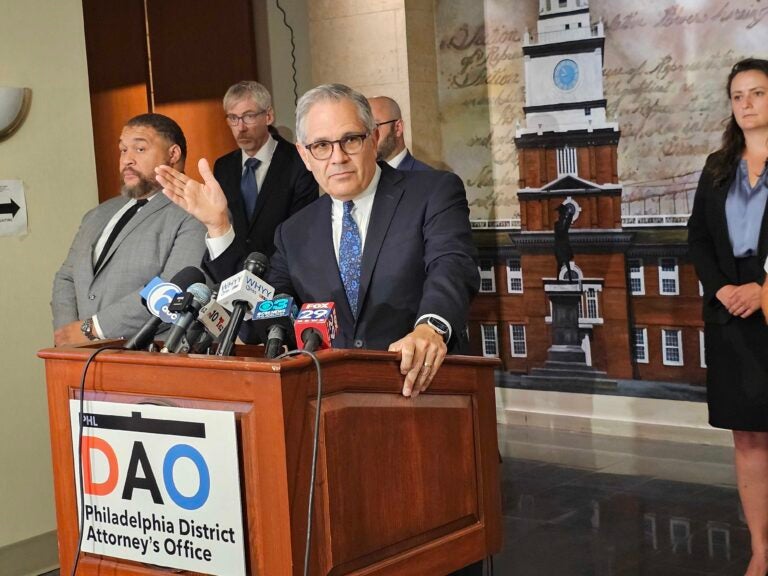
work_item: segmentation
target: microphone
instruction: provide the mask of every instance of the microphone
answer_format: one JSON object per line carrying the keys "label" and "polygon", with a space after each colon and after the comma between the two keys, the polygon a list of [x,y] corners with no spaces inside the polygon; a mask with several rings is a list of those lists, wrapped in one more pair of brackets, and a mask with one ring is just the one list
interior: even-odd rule
{"label": "microphone", "polygon": [[311,352],[332,347],[332,342],[336,337],[338,326],[334,302],[324,302],[322,303],[304,303],[294,324],[296,341],[301,349]]}
{"label": "microphone", "polygon": [[286,343],[290,350],[295,346],[294,333],[294,324],[298,311],[293,298],[286,294],[280,294],[273,299],[259,302],[253,311],[253,316],[250,328],[254,331],[260,342],[265,343],[265,358],[273,359],[279,355],[282,347]]}
{"label": "microphone", "polygon": [[216,353],[219,356],[231,355],[236,339],[243,321],[251,317],[251,311],[259,301],[272,299],[274,295],[274,288],[262,280],[259,276],[263,276],[268,269],[269,265],[268,258],[261,253],[253,252],[247,258],[244,265],[245,269],[237,274],[223,281],[220,286],[217,298],[217,302],[232,312],[230,321],[221,337],[220,343]]}
{"label": "microphone", "polygon": [[203,283],[196,283],[189,286],[186,293],[182,295],[176,306],[172,305],[171,309],[178,308],[179,316],[170,330],[164,346],[161,352],[179,352],[180,348],[186,343],[184,336],[188,329],[196,319],[201,308],[211,300],[211,290]]}
{"label": "microphone", "polygon": [[208,304],[201,309],[197,319],[204,329],[193,343],[191,349],[192,353],[204,353],[209,349],[213,342],[219,338],[230,321],[230,313],[216,301],[212,299]]}
{"label": "microphone", "polygon": [[131,350],[143,349],[151,342],[162,323],[173,323],[178,315],[169,311],[168,307],[175,296],[179,293],[186,291],[189,286],[197,282],[205,282],[204,273],[194,266],[188,266],[179,271],[168,283],[157,277],[153,278],[140,292],[141,299],[152,315],[132,338],[124,345],[124,349]]}

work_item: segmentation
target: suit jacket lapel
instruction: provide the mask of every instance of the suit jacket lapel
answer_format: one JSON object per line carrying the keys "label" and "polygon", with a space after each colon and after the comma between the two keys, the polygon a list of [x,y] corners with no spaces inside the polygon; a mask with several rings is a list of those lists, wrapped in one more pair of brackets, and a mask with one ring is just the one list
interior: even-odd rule
{"label": "suit jacket lapel", "polygon": [[381,177],[375,194],[362,257],[360,287],[358,302],[359,318],[364,306],[367,293],[381,248],[405,188],[400,183],[403,178],[402,174],[388,167],[382,169]]}
{"label": "suit jacket lapel", "polygon": [[281,179],[285,178],[288,174],[288,163],[289,157],[286,153],[285,146],[290,145],[279,140],[278,141],[265,178],[259,190],[253,216],[250,223],[250,227],[254,224],[258,217],[260,212],[271,195],[282,193],[283,189]]}
{"label": "suit jacket lapel", "polygon": [[140,224],[154,213],[160,210],[169,204],[170,200],[159,191],[156,196],[136,213],[126,224],[115,239],[100,267],[94,274],[95,277],[104,269],[114,253],[127,236]]}
{"label": "suit jacket lapel", "polygon": [[[723,184],[715,188],[716,201],[715,206],[718,222],[716,228],[719,237],[716,242],[720,246],[727,247],[727,260],[721,263],[727,267],[726,274],[730,279],[735,279],[737,275],[736,265],[729,232],[725,205],[732,181],[735,176],[735,168],[731,178],[727,179]],[[760,235],[762,236],[762,230]]]}
{"label": "suit jacket lapel", "polygon": [[94,265],[94,259],[93,257],[95,248],[105,228],[109,222],[114,216],[128,201],[121,203],[116,203],[110,205],[110,209],[99,209],[92,225],[90,232],[89,254],[90,258],[82,261],[88,277],[89,281],[95,276]]}
{"label": "suit jacket lapel", "polygon": [[237,236],[244,237],[249,229],[249,223],[245,215],[245,208],[240,189],[243,169],[242,164],[242,151],[239,149],[229,154],[227,158],[227,163],[223,175],[223,181],[220,183],[225,193],[230,211],[233,227]]}

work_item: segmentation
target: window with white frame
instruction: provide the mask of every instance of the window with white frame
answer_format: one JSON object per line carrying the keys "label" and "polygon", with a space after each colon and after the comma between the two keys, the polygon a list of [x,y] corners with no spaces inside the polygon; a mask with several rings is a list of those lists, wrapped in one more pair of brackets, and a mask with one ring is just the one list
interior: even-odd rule
{"label": "window with white frame", "polygon": [[684,552],[688,554],[692,554],[692,544],[690,519],[686,518],[672,517],[669,522],[669,529],[670,541],[672,552],[677,554]]}
{"label": "window with white frame", "polygon": [[647,328],[636,328],[634,330],[634,340],[635,360],[639,363],[649,363]]}
{"label": "window with white frame", "polygon": [[682,331],[678,329],[662,329],[662,342],[663,364],[673,366],[683,366],[683,361],[682,336]]}
{"label": "window with white frame", "polygon": [[630,285],[631,294],[636,295],[645,295],[644,268],[642,259],[629,259]]}
{"label": "window with white frame", "polygon": [[600,319],[598,294],[598,290],[593,287],[584,287],[581,299],[579,303],[579,318],[593,320]]}
{"label": "window with white frame", "polygon": [[493,260],[489,259],[481,259],[479,262],[480,286],[479,292],[484,293],[491,293],[495,292],[495,280]]}
{"label": "window with white frame", "polygon": [[577,175],[577,153],[576,149],[568,146],[557,149],[557,165],[558,177],[565,175]]}
{"label": "window with white frame", "polygon": [[703,330],[699,330],[699,343],[700,363],[700,367],[705,368],[707,367],[706,362],[705,349],[705,338]]}
{"label": "window with white frame", "polygon": [[507,260],[507,269],[508,291],[510,293],[523,293],[523,280],[521,264],[521,257],[513,257],[508,259]]}
{"label": "window with white frame", "polygon": [[510,339],[511,357],[527,357],[526,332],[524,324],[509,324],[510,334]]}
{"label": "window with white frame", "polygon": [[659,258],[658,268],[659,272],[659,293],[663,295],[679,295],[679,284],[678,265],[677,258],[669,257]]}
{"label": "window with white frame", "polygon": [[487,357],[498,357],[498,343],[497,326],[489,324],[481,324],[481,331],[483,355]]}

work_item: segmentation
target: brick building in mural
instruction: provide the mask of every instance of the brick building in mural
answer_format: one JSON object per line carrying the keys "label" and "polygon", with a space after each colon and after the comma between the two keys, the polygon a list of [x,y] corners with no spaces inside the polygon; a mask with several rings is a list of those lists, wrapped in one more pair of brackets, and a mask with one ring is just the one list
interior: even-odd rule
{"label": "brick building in mural", "polygon": [[588,0],[541,0],[536,39],[526,32],[523,46],[526,88],[525,127],[518,128],[515,141],[518,151],[520,182],[520,228],[496,222],[475,222],[475,238],[480,254],[481,287],[470,312],[470,337],[475,353],[501,357],[505,371],[523,374],[544,363],[551,340],[551,306],[544,291],[544,281],[564,276],[556,268],[553,228],[559,204],[572,203],[576,211],[569,235],[575,256],[571,265],[581,282],[583,294],[579,312],[580,336],[589,363],[614,378],[699,383],[705,381],[700,286],[687,254],[685,216],[622,218],[622,188],[618,180],[617,154],[620,132],[618,124],[607,120],[602,75],[605,36],[602,23],[591,24]]}

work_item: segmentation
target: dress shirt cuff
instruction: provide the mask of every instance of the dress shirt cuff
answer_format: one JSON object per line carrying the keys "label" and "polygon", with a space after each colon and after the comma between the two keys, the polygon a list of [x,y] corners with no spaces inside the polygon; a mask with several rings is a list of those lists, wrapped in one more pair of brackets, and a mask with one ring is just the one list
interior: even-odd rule
{"label": "dress shirt cuff", "polygon": [[768,259],[767,257],[763,267],[765,272],[768,273]]}
{"label": "dress shirt cuff", "polygon": [[211,261],[214,260],[226,251],[233,242],[235,238],[235,233],[231,224],[229,230],[223,235],[215,238],[211,238],[206,234],[205,240]]}
{"label": "dress shirt cuff", "polygon": [[104,339],[105,338],[104,334],[101,329],[96,315],[95,315],[93,316],[92,317],[92,333],[100,339]]}
{"label": "dress shirt cuff", "polygon": [[424,314],[415,321],[414,327],[419,324],[423,320],[429,318],[435,318],[439,320],[447,326],[448,328],[447,336],[445,340],[446,343],[450,341],[452,334],[452,328],[450,323],[446,319],[439,315],[435,314]]}

